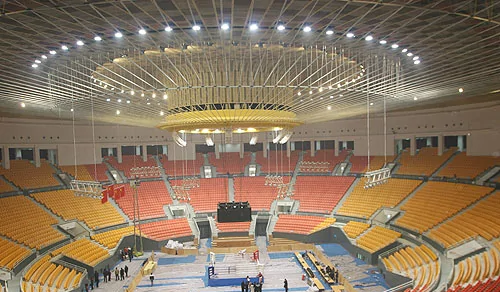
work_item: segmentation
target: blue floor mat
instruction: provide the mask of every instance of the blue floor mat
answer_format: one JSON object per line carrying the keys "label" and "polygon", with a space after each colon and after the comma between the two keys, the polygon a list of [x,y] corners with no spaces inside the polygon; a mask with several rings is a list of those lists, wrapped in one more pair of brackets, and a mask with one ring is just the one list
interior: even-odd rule
{"label": "blue floor mat", "polygon": [[332,256],[330,257],[336,256],[349,255],[349,252],[343,248],[340,244],[322,244],[319,246],[321,246],[324,252],[327,256]]}
{"label": "blue floor mat", "polygon": [[174,257],[162,258],[158,259],[158,266],[165,265],[181,264],[194,263],[196,259],[197,258],[193,255],[189,255],[191,256],[181,257]]}
{"label": "blue floor mat", "polygon": [[268,253],[268,255],[271,260],[278,259],[291,258],[295,258],[294,253],[289,252],[285,252],[283,253]]}

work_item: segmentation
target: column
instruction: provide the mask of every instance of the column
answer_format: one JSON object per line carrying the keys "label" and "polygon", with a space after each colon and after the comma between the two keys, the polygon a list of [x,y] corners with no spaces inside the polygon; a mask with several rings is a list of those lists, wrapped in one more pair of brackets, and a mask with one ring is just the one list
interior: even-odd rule
{"label": "column", "polygon": [[3,146],[2,149],[2,167],[5,169],[10,169],[10,164],[9,147],[7,146]]}
{"label": "column", "polygon": [[55,165],[59,164],[57,162],[57,157],[56,153],[57,155],[56,149],[48,149],[48,158],[50,162],[51,163]]}
{"label": "column", "polygon": [[413,135],[410,139],[410,155],[413,156],[416,154],[416,137],[414,136]]}
{"label": "column", "polygon": [[403,149],[403,139],[402,141],[401,139],[397,141],[397,150],[396,152],[398,153],[395,153],[396,155],[400,153]]}
{"label": "column", "polygon": [[464,149],[464,136],[457,136],[457,146],[460,152],[461,150],[461,153]]}
{"label": "column", "polygon": [[240,158],[243,159],[244,155],[244,144],[242,143],[240,143],[240,147],[239,151],[240,155]]}
{"label": "column", "polygon": [[426,146],[428,147],[432,147],[432,138],[431,137],[427,137],[426,140]]}
{"label": "column", "polygon": [[289,150],[294,151],[295,151],[295,142],[290,142],[290,147],[291,149]]}
{"label": "column", "polygon": [[145,143],[143,146],[142,144],[142,157],[144,162],[147,162],[148,159],[147,146]]}
{"label": "column", "polygon": [[263,157],[266,158],[269,156],[267,155],[268,149],[268,142],[266,141],[267,142],[263,142]]}
{"label": "column", "polygon": [[287,146],[286,149],[287,157],[289,158],[291,155],[291,142],[289,141],[287,141],[286,146]]}
{"label": "column", "polygon": [[315,148],[316,144],[315,146],[315,141],[313,140],[310,141],[311,151],[311,157],[314,157],[315,156],[315,152],[316,152]]}
{"label": "column", "polygon": [[22,158],[22,153],[21,149],[17,148],[15,149],[16,151],[16,160],[21,160]]}
{"label": "column", "polygon": [[438,148],[437,153],[438,151],[438,156],[441,156],[443,154],[444,144],[444,137],[441,133],[439,136],[438,134]]}
{"label": "column", "polygon": [[135,155],[141,156],[139,155],[141,155],[141,151],[140,147],[142,146],[136,146],[135,149]]}
{"label": "column", "polygon": [[113,156],[113,149],[111,148],[107,148],[107,156]]}
{"label": "column", "polygon": [[336,144],[338,144],[336,140],[334,143],[334,155],[336,158],[339,154],[339,145]]}
{"label": "column", "polygon": [[220,159],[220,148],[222,144],[216,144],[214,145],[215,151],[215,155],[216,159]]}
{"label": "column", "polygon": [[[36,167],[40,167],[41,163],[40,158],[40,151],[39,147],[35,145],[33,148],[33,153],[35,164]],[[76,155],[76,153],[73,154]]]}
{"label": "column", "polygon": [[316,151],[319,150],[321,150],[321,141],[316,141],[316,148],[315,146]]}
{"label": "column", "polygon": [[119,145],[117,147],[117,159],[118,163],[122,163],[122,147],[123,146]]}
{"label": "column", "polygon": [[168,151],[167,145],[162,145],[162,152],[165,156],[166,155],[168,154],[167,150]]}

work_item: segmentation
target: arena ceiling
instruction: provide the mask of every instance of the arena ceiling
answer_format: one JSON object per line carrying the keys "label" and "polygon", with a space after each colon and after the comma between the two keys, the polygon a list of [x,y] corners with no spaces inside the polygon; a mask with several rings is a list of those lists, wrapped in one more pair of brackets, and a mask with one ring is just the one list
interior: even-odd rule
{"label": "arena ceiling", "polygon": [[[385,106],[388,111],[443,106],[444,101],[467,103],[495,100],[500,89],[500,2],[491,0],[456,1],[348,0],[317,0],[305,1],[283,0],[193,0],[107,1],[41,0],[7,1],[0,1],[0,115],[5,116],[89,119],[120,124],[155,126],[162,121],[169,110],[169,90],[190,89],[194,84],[184,76],[188,65],[195,75],[198,70],[192,66],[192,59],[207,57],[203,47],[244,46],[263,48],[273,46],[325,50],[327,55],[341,56],[349,64],[361,65],[354,74],[361,74],[360,68],[367,69],[364,77],[352,81],[332,77],[338,68],[325,62],[318,65],[319,56],[311,54],[297,70],[315,67],[316,71],[304,71],[305,78],[293,84],[293,75],[285,67],[295,64],[292,56],[273,67],[274,56],[266,58],[258,67],[269,66],[263,84],[270,87],[280,88],[281,78],[270,77],[278,72],[290,80],[289,86],[284,86],[289,98],[284,98],[287,107],[306,123],[353,117],[365,114],[368,107],[373,114],[382,112]],[[111,72],[112,64],[118,64],[118,69],[107,75],[128,75],[108,82],[100,77],[103,72]],[[213,77],[216,86],[253,87],[247,84],[228,84]],[[155,50],[164,54],[155,62],[147,53]],[[129,67],[115,62],[120,58],[130,58]],[[158,80],[156,73],[165,75],[170,81]],[[166,53],[169,49],[177,51],[175,57]],[[261,74],[253,67],[250,76]],[[278,48],[275,60],[280,60],[281,56]],[[157,66],[163,59],[167,65]],[[308,75],[316,76],[312,83]],[[124,36],[115,37],[118,31]],[[139,61],[144,54],[146,61]]]}

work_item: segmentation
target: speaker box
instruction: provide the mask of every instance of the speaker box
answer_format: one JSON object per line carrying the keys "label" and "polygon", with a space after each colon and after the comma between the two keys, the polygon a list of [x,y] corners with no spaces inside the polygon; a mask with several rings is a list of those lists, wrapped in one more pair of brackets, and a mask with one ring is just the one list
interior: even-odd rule
{"label": "speaker box", "polygon": [[251,208],[248,202],[228,202],[224,203],[219,203],[217,213],[217,221],[222,223],[225,222],[246,222],[251,221]]}

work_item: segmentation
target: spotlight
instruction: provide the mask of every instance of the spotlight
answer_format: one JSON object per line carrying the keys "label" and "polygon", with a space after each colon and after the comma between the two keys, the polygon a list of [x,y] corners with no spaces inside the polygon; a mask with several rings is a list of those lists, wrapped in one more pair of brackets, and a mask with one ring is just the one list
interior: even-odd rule
{"label": "spotlight", "polygon": [[301,96],[301,92],[300,91],[296,94],[299,96]]}
{"label": "spotlight", "polygon": [[463,88],[459,88],[458,92],[459,90],[459,93],[463,93],[464,89],[463,91]]}
{"label": "spotlight", "polygon": [[230,27],[228,23],[224,23],[221,25],[221,29],[224,30],[228,30]]}
{"label": "spotlight", "polygon": [[311,27],[309,26],[305,26],[303,29],[304,32],[310,32],[311,31]]}
{"label": "spotlight", "polygon": [[365,40],[368,41],[372,41],[373,39],[374,38],[370,35],[369,35],[365,37]]}
{"label": "spotlight", "polygon": [[173,30],[170,26],[166,26],[164,30],[167,32],[171,32]]}
{"label": "spotlight", "polygon": [[123,101],[120,99],[118,99],[117,102],[120,103]]}
{"label": "spotlight", "polygon": [[38,64],[33,64],[31,65],[33,68],[37,68],[38,66]]}
{"label": "spotlight", "polygon": [[330,29],[326,31],[326,35],[333,35],[334,33],[334,31]]}
{"label": "spotlight", "polygon": [[41,62],[41,61],[37,59],[36,58],[35,63],[40,64]]}
{"label": "spotlight", "polygon": [[420,59],[418,58],[420,57],[417,56],[413,57],[413,59],[414,61]]}
{"label": "spotlight", "polygon": [[354,34],[350,32],[345,35],[349,38],[353,38],[354,36]]}
{"label": "spotlight", "polygon": [[156,98],[156,94],[154,92],[152,95],[152,98]]}
{"label": "spotlight", "polygon": [[102,38],[99,36],[95,36],[94,39],[96,41],[102,41]]}
{"label": "spotlight", "polygon": [[56,51],[54,50],[52,50],[48,52],[52,55],[55,55],[56,53]]}
{"label": "spotlight", "polygon": [[278,31],[282,31],[286,29],[284,25],[280,24],[281,25],[278,25],[277,29]]}
{"label": "spotlight", "polygon": [[80,40],[79,40],[75,43],[79,46],[83,46],[84,44],[84,42]]}
{"label": "spotlight", "polygon": [[370,106],[373,106],[375,104],[372,102],[371,101]]}
{"label": "spotlight", "polygon": [[130,95],[134,95],[135,93],[132,89],[130,92]]}
{"label": "spotlight", "polygon": [[19,104],[21,105],[20,106],[23,108],[27,107],[25,106],[27,105],[23,102]]}
{"label": "spotlight", "polygon": [[327,110],[331,110],[333,108],[331,106],[327,106]]}
{"label": "spotlight", "polygon": [[167,100],[168,99],[168,95],[166,94],[164,94],[163,97],[164,100]]}
{"label": "spotlight", "polygon": [[380,40],[379,43],[383,45],[387,44],[387,41],[385,40]]}
{"label": "spotlight", "polygon": [[391,48],[396,49],[400,46],[397,44],[393,44],[392,43]]}
{"label": "spotlight", "polygon": [[330,90],[333,88],[330,84],[328,87],[329,91]]}
{"label": "spotlight", "polygon": [[275,145],[276,144],[283,138],[284,133],[283,129],[272,141]]}
{"label": "spotlight", "polygon": [[47,59],[47,56],[46,55],[42,55],[41,58],[43,59]]}
{"label": "spotlight", "polygon": [[180,147],[185,147],[187,144],[187,142],[181,138],[177,132],[172,132],[172,138],[173,138],[175,143]]}
{"label": "spotlight", "polygon": [[72,108],[69,110],[72,112],[74,112],[74,109]]}
{"label": "spotlight", "polygon": [[309,92],[310,95],[313,93],[311,89]]}
{"label": "spotlight", "polygon": [[141,97],[144,97],[146,95],[143,93],[141,93]]}
{"label": "spotlight", "polygon": [[130,104],[130,100],[127,100],[126,103],[129,104]]}
{"label": "spotlight", "polygon": [[252,135],[252,136],[249,142],[250,145],[256,145],[258,139],[258,135],[255,133],[253,134]]}
{"label": "spotlight", "polygon": [[411,57],[412,55],[413,57],[413,53],[409,52],[408,54],[407,52],[407,56]]}
{"label": "spotlight", "polygon": [[164,114],[164,112],[162,111],[160,111],[160,116],[163,116]]}
{"label": "spotlight", "polygon": [[254,31],[257,30],[258,30],[259,26],[258,28],[258,24],[254,23],[250,25],[250,30]]}
{"label": "spotlight", "polygon": [[319,92],[322,92],[323,90],[323,88],[321,86],[319,89]]}
{"label": "spotlight", "polygon": [[414,61],[415,66],[416,65],[420,64],[420,60],[415,60],[417,61]]}
{"label": "spotlight", "polygon": [[64,52],[65,51],[69,50],[69,49],[66,45],[62,45],[61,48]]}
{"label": "spotlight", "polygon": [[122,38],[123,36],[123,34],[121,32],[117,32],[113,35],[117,38]]}
{"label": "spotlight", "polygon": [[139,32],[140,35],[145,35],[147,33],[145,29],[140,29]]}
{"label": "spotlight", "polygon": [[333,99],[334,98],[332,94],[330,97],[330,99]]}
{"label": "spotlight", "polygon": [[289,131],[287,131],[287,132],[284,136],[279,142],[280,144],[284,144],[288,142],[288,141],[291,137],[293,133]]}
{"label": "spotlight", "polygon": [[206,145],[210,147],[215,145],[214,144],[214,143],[211,137],[207,135],[205,138]]}
{"label": "spotlight", "polygon": [[122,89],[121,92],[122,93],[126,92]]}
{"label": "spotlight", "polygon": [[198,31],[202,28],[200,26],[195,24],[192,28],[194,31]]}
{"label": "spotlight", "polygon": [[108,98],[106,100],[107,102],[111,102],[109,101],[112,99]]}
{"label": "spotlight", "polygon": [[409,50],[407,49],[406,48],[402,50],[402,53],[405,53]]}
{"label": "spotlight", "polygon": [[120,110],[117,110],[116,113],[116,115],[120,115]]}
{"label": "spotlight", "polygon": [[414,100],[417,101],[419,99],[416,97],[414,97]]}

